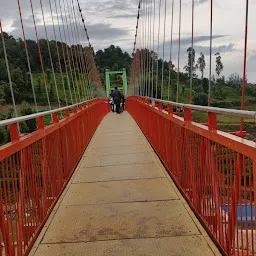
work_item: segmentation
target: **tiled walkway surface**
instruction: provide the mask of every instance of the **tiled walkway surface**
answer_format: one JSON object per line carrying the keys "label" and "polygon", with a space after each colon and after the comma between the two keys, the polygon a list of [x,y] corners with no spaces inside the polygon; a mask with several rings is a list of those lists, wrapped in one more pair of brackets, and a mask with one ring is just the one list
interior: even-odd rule
{"label": "tiled walkway surface", "polygon": [[204,230],[201,226],[167,174],[158,158],[135,122],[126,111],[121,115],[110,113],[103,121],[96,132],[76,171],[50,217],[30,254],[38,256],[73,255],[82,256],[86,255],[105,256],[158,256],[197,256],[220,255]]}

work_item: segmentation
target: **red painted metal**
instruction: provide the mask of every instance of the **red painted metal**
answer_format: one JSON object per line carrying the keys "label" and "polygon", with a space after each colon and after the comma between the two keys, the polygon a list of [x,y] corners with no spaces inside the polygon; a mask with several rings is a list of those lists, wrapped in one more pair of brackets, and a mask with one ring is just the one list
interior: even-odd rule
{"label": "red painted metal", "polygon": [[241,131],[243,132],[239,131],[237,132],[230,132],[230,134],[235,135],[239,137],[244,138],[247,134],[247,132],[245,131]]}
{"label": "red painted metal", "polygon": [[[247,60],[247,52],[248,34],[248,27],[249,9],[249,0],[246,0],[246,11],[245,28],[244,46],[244,55],[243,72],[242,90],[241,105],[241,109],[244,110],[244,106],[245,88],[246,84]],[[241,118],[240,123],[240,133],[244,132],[243,131],[243,118]]]}
{"label": "red painted metal", "polygon": [[53,113],[53,124],[48,126],[44,126],[42,115],[37,120],[38,130],[25,136],[17,137],[17,124],[11,125],[12,142],[0,147],[0,251],[0,255],[27,255],[62,192],[67,184],[81,157],[102,118],[110,111],[109,105],[107,101],[103,99],[96,99],[89,102],[88,107],[84,108],[74,108],[71,115],[67,109],[64,119],[59,119],[60,113]]}
{"label": "red painted metal", "polygon": [[[138,97],[131,97],[127,99],[127,110],[134,118],[160,158],[179,189],[200,221],[206,229],[208,233],[224,255],[243,255],[256,256],[255,242],[256,223],[255,214],[256,207],[255,203],[256,178],[256,148],[255,143],[221,131],[217,130],[216,114],[210,113],[208,117],[208,126],[193,122],[191,112],[184,108],[185,118],[173,115],[170,106],[168,112],[144,103],[142,99]],[[242,215],[242,207],[238,206],[243,206],[245,212]]]}

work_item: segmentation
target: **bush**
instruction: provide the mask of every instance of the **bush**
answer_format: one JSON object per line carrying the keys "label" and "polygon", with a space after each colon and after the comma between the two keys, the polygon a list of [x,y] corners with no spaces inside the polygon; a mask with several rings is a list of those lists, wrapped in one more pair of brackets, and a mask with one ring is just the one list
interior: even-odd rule
{"label": "bush", "polygon": [[224,89],[223,86],[214,86],[213,89],[213,95],[216,99],[221,100],[227,99],[225,98],[228,96],[229,90],[228,91],[225,87]]}
{"label": "bush", "polygon": [[4,99],[0,99],[0,105],[3,106],[6,104],[6,100]]}
{"label": "bush", "polygon": [[[23,122],[20,124],[21,132],[25,133],[29,133],[35,131],[37,129],[36,120],[34,119],[30,119],[32,120],[28,120],[24,122]],[[20,112],[21,115],[23,116],[33,114],[34,112],[30,105],[26,102],[22,102],[22,106]]]}
{"label": "bush", "polygon": [[204,91],[204,93],[208,94],[209,86],[209,80],[207,78],[203,78],[202,82],[202,86]]}
{"label": "bush", "polygon": [[193,97],[193,102],[194,104],[203,106],[207,106],[208,102],[208,97],[206,93],[202,93],[202,92],[200,93],[196,93]]}
{"label": "bush", "polygon": [[221,101],[220,101],[215,100],[211,102],[211,106],[213,107],[226,108],[231,108],[232,106],[231,102]]}
{"label": "bush", "polygon": [[256,104],[256,98],[249,98],[248,101],[250,104]]}

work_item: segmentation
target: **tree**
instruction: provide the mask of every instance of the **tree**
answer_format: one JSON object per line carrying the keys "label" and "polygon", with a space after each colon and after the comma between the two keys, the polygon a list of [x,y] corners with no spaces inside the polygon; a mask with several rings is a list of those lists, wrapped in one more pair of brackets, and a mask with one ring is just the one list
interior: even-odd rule
{"label": "tree", "polygon": [[223,63],[222,64],[220,53],[217,53],[215,54],[216,58],[216,69],[215,69],[218,79],[220,76],[220,75],[224,68]]}
{"label": "tree", "polygon": [[206,93],[200,92],[202,93],[198,93],[194,94],[193,99],[193,103],[196,105],[207,106],[208,102],[208,97]]}
{"label": "tree", "polygon": [[217,79],[217,83],[221,84],[225,84],[226,83],[225,80],[225,76],[224,75],[222,76]]}
{"label": "tree", "polygon": [[197,62],[197,68],[200,70],[201,74],[201,78],[203,81],[205,66],[206,68],[205,58],[204,54],[201,52]]}
{"label": "tree", "polygon": [[194,77],[197,75],[195,74],[196,68],[194,64],[195,64],[195,52],[194,48],[190,47],[187,49],[188,57],[188,63],[184,68],[188,74],[189,79],[190,78],[191,70],[191,63],[192,65],[192,77]]}
{"label": "tree", "polygon": [[68,77],[66,75],[64,78],[64,83],[65,89],[68,89]]}
{"label": "tree", "polygon": [[[36,121],[35,119],[31,119],[20,123],[21,127],[21,132],[26,133],[35,131],[37,128]],[[30,105],[26,102],[24,101],[23,100],[22,105],[20,112],[21,116],[33,114],[34,112]]]}
{"label": "tree", "polygon": [[37,80],[37,91],[40,95],[42,91],[41,84],[41,80],[39,77]]}
{"label": "tree", "polygon": [[24,76],[22,70],[20,68],[16,68],[11,71],[12,82],[13,82],[17,85],[20,90],[24,89],[26,86],[26,79],[24,79]]}
{"label": "tree", "polygon": [[130,68],[130,66],[132,62],[132,58],[131,57],[127,52],[123,52],[121,48],[117,46],[111,45],[111,46],[103,50],[98,50],[96,53],[95,57],[96,63],[99,68],[100,72],[105,72],[106,69],[113,70],[121,70],[125,68],[129,76]]}
{"label": "tree", "polygon": [[54,87],[52,82],[50,82],[50,88],[49,97],[51,101],[54,101],[55,97],[54,92]]}
{"label": "tree", "polygon": [[228,78],[228,79],[227,83],[231,86],[237,88],[241,86],[242,82],[242,77],[240,77],[240,75],[236,73],[232,73]]}
{"label": "tree", "polygon": [[46,73],[47,84],[48,83],[50,83],[51,79],[51,70],[50,69],[46,69],[45,73]]}
{"label": "tree", "polygon": [[[0,82],[0,87],[2,91],[3,89],[3,94],[5,97],[6,104],[7,103],[11,104],[13,103],[12,101],[12,97],[9,83],[1,81]],[[19,89],[15,83],[13,81],[12,85],[14,96],[14,97],[16,101],[16,103],[19,103],[21,100],[21,94]]]}
{"label": "tree", "polygon": [[0,105],[5,105],[6,104],[5,95],[4,88],[1,84],[0,87]]}

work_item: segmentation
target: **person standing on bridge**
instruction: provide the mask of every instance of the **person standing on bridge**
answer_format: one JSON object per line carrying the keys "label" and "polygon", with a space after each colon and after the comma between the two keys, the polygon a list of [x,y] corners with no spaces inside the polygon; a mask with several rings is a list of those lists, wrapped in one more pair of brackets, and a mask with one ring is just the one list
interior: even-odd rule
{"label": "person standing on bridge", "polygon": [[120,114],[120,105],[122,97],[122,95],[120,91],[119,91],[117,87],[115,87],[115,89],[112,93],[111,95],[113,98],[117,114]]}
{"label": "person standing on bridge", "polygon": [[122,111],[126,110],[125,109],[125,97],[122,93],[121,95],[121,99],[122,107]]}
{"label": "person standing on bridge", "polygon": [[[109,103],[111,107],[112,112],[116,112],[115,111],[114,101],[112,96],[110,93],[109,98]],[[111,93],[112,93],[112,92],[111,91]]]}

